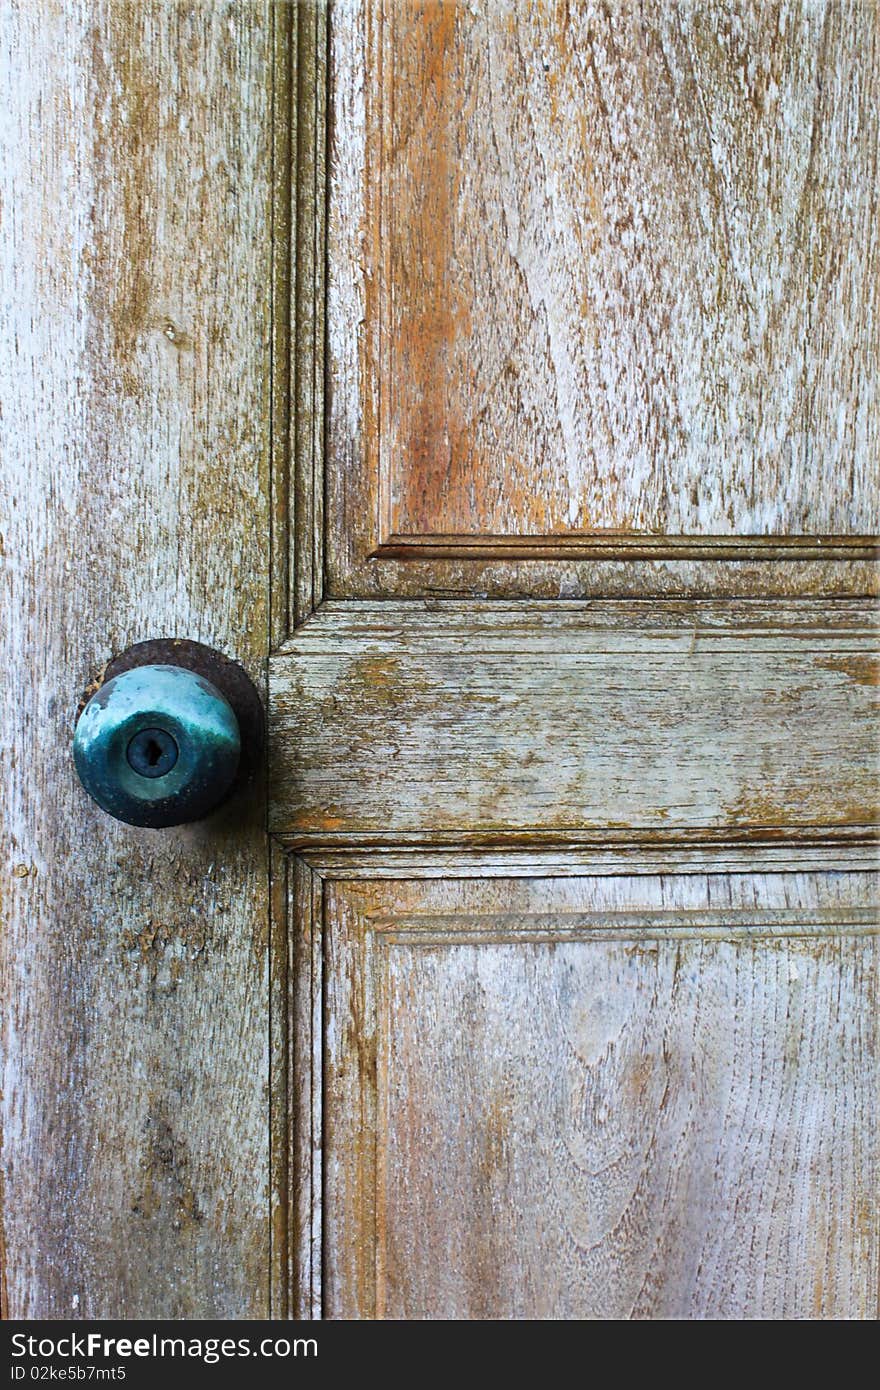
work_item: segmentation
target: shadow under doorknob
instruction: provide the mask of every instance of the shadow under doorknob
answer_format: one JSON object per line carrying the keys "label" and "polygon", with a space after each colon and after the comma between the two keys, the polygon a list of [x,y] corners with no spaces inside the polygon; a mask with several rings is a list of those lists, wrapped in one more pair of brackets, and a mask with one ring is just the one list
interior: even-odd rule
{"label": "shadow under doorknob", "polygon": [[73,748],[75,764],[84,788],[103,810],[115,818],[131,825],[162,828],[204,819],[226,798],[235,784],[242,752],[241,714],[248,725],[261,724],[262,707],[255,689],[241,668],[200,644],[178,641],[140,643],[108,666],[108,677],[83,707],[75,729]]}

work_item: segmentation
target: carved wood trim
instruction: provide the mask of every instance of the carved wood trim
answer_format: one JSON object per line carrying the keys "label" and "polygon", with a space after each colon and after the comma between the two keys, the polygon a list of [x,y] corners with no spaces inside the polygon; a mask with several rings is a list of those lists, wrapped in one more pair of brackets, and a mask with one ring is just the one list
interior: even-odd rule
{"label": "carved wood trim", "polygon": [[324,468],[327,142],[328,138],[328,8],[325,0],[305,4],[272,6],[273,46],[272,156],[273,166],[272,248],[272,325],[271,437],[273,590],[272,598],[272,644],[277,645],[321,604],[324,585]]}
{"label": "carved wood trim", "polygon": [[777,939],[831,935],[880,935],[880,921],[874,908],[825,909],[821,910],[763,909],[759,907],[753,910],[693,910],[641,912],[532,914],[528,916],[500,913],[475,914],[383,915],[367,915],[368,927],[389,944],[431,947],[459,944],[517,943],[546,944],[565,942],[672,940],[698,935],[701,940]]}
{"label": "carved wood trim", "polygon": [[322,1303],[323,1000],[324,880],[301,858],[288,855],[277,845],[273,847],[270,976],[271,1250],[271,1305],[273,1318],[320,1319]]}
{"label": "carved wood trim", "polygon": [[876,590],[878,543],[876,535],[674,535],[608,531],[554,535],[409,534],[394,531],[386,453],[380,443],[388,432],[389,331],[390,244],[394,213],[387,195],[389,105],[397,56],[393,39],[394,6],[360,2],[331,7],[332,52],[331,122],[335,122],[330,255],[339,272],[327,314],[336,403],[328,416],[329,459],[327,481],[326,592],[333,597],[411,597],[435,594],[522,597],[658,595],[861,594]]}
{"label": "carved wood trim", "polygon": [[598,532],[593,534],[542,536],[422,535],[388,534],[370,555],[369,559],[474,561],[667,560],[789,561],[804,560],[876,560],[880,554],[877,536],[670,536],[627,533]]}
{"label": "carved wood trim", "polygon": [[[876,909],[854,902],[822,907],[691,909],[673,907],[641,911],[610,909],[605,912],[497,912],[466,909],[443,913],[421,909],[385,912],[370,885],[351,886],[333,875],[322,884],[322,946],[334,992],[324,995],[324,1027],[334,1024],[334,1039],[326,1053],[330,1073],[324,1085],[328,1172],[336,1174],[336,1160],[344,1157],[347,1176],[334,1197],[331,1178],[326,1213],[327,1309],[331,1316],[381,1318],[385,1310],[386,1261],[384,1240],[387,1114],[390,1086],[384,1075],[385,1050],[382,1041],[389,1019],[387,987],[388,951],[396,947],[435,950],[463,945],[586,943],[618,943],[629,946],[695,941],[743,947],[876,936],[880,931]],[[350,1124],[353,1116],[359,1117],[357,1142],[334,1134],[334,1124]],[[357,1019],[357,1046],[343,1036],[342,1021],[350,1016]],[[318,1227],[299,1233],[302,1242],[319,1240]],[[330,922],[326,890],[332,888],[336,909]],[[301,1095],[293,1100],[305,1114],[306,1100]],[[868,878],[864,883],[865,902],[872,891]],[[344,1194],[345,1208],[335,1211]]]}

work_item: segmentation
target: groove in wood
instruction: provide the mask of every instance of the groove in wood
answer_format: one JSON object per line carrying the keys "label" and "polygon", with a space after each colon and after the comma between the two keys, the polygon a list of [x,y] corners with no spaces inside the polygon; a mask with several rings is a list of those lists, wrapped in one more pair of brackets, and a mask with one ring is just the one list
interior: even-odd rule
{"label": "groove in wood", "polygon": [[275,489],[273,551],[275,555],[273,641],[276,645],[322,603],[324,582],[324,473],[326,245],[327,74],[328,10],[326,3],[309,0],[295,5],[276,3],[271,6],[274,44],[273,173],[273,469]]}

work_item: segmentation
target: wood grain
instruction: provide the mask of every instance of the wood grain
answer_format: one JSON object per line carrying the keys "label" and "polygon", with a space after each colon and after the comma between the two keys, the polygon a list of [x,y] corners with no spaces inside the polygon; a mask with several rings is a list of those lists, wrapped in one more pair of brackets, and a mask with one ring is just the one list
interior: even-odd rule
{"label": "wood grain", "polygon": [[4,464],[2,621],[6,685],[3,1082],[5,1273],[8,1312],[15,1317],[241,1317],[266,1315],[268,1282],[267,868],[261,789],[202,827],[160,832],[131,830],[108,819],[90,802],[76,780],[70,751],[74,715],[83,687],[112,654],[141,639],[182,635],[236,656],[259,682],[268,637],[268,356],[270,313],[269,27],[267,6],[87,3],[4,6],[2,44],[8,110],[4,123],[3,460]]}
{"label": "wood grain", "polygon": [[604,604],[591,605],[329,604],[296,633],[270,664],[270,826],[294,845],[398,841],[408,835],[427,841],[576,841],[592,834],[675,839],[680,833],[815,832],[853,827],[870,836],[877,808],[877,664],[874,614],[856,605]]}
{"label": "wood grain", "polygon": [[450,594],[561,596],[663,594],[862,593],[873,591],[877,573],[864,562],[877,514],[878,247],[872,196],[877,177],[879,63],[875,6],[715,4],[513,5],[340,0],[333,17],[328,307],[328,592],[335,596]]}
{"label": "wood grain", "polygon": [[430,1317],[775,1318],[875,1317],[878,1256],[877,1038],[872,998],[878,965],[874,875],[747,875],[327,885],[326,1307],[330,1316]]}
{"label": "wood grain", "polygon": [[680,535],[847,535],[876,529],[880,440],[876,363],[880,347],[880,253],[872,195],[877,182],[880,48],[875,4],[668,4],[386,4],[381,19],[382,62],[367,69],[368,120],[381,123],[380,194],[367,238],[376,247],[381,344],[380,467],[387,472],[389,530],[398,534],[539,535],[602,530]]}
{"label": "wood grain", "polygon": [[[858,597],[877,590],[876,569],[853,560],[684,558],[472,558],[465,552],[370,559],[396,502],[376,464],[381,415],[380,251],[404,263],[367,177],[388,133],[376,101],[395,45],[378,6],[340,0],[331,13],[328,98],[323,5],[78,3],[6,9],[0,31],[11,114],[4,128],[3,462],[2,615],[10,715],[4,755],[3,1298],[12,1317],[281,1317],[484,1307],[487,1272],[502,1310],[740,1312],[862,1316],[876,1267],[875,1188],[867,874],[872,851],[864,823],[875,811],[874,620]],[[725,29],[726,56],[672,33],[670,52],[696,60],[683,86],[712,96],[727,250],[714,279],[687,286],[679,313],[696,333],[692,296],[715,284],[729,313],[710,344],[716,375],[754,405],[758,367],[774,343],[789,349],[807,295],[813,346],[851,396],[877,302],[852,318],[877,251],[873,223],[850,256],[864,207],[845,209],[826,260],[827,207],[837,208],[841,111],[859,125],[877,68],[866,40],[867,82],[842,91],[838,61],[868,24],[865,6],[788,9],[774,104],[735,131],[722,80],[759,10]],[[103,818],[79,790],[68,752],[79,694],[110,656],[136,640],[179,634],[217,646],[259,678],[272,637],[274,828],[309,860],[267,854],[262,787],[200,828],[161,833],[126,829]],[[846,415],[833,436],[824,367],[807,354],[791,418],[816,424],[816,514],[855,535],[868,492],[860,449],[877,416]],[[801,146],[815,13],[835,80],[813,101],[819,170],[802,213],[784,211],[778,248],[766,227],[735,220],[739,176],[776,190]],[[603,1151],[595,1104],[621,1097],[616,1132],[634,1195],[621,1228],[604,1221],[619,1193],[604,1167],[598,1208],[572,1155]],[[718,363],[768,306],[746,292],[753,268],[803,257],[815,251],[808,277],[748,344],[758,355]],[[661,604],[322,604],[323,596],[660,596]],[[793,452],[793,486],[752,518],[783,550],[804,509],[804,455]],[[507,62],[533,31],[531,17],[501,6],[473,11]],[[560,1053],[554,1019],[576,1040],[608,995],[614,1034],[600,1057]],[[567,508],[566,481],[556,465],[512,510]],[[734,449],[731,493],[705,515],[704,540],[728,505],[733,540],[749,493]],[[440,487],[434,498],[473,533],[487,498]],[[624,290],[656,243],[651,228],[633,229],[640,261],[611,239]],[[762,387],[757,433],[765,446],[789,405]],[[429,1261],[457,1254],[460,1220],[479,1234],[455,1278]],[[521,226],[534,243],[549,193],[540,180]],[[636,526],[632,473],[606,496]],[[681,135],[706,179],[710,128]],[[435,155],[418,131],[393,178]],[[524,76],[525,110],[539,116],[543,67]],[[689,502],[667,469],[664,526]],[[847,362],[823,314],[831,304],[852,340]],[[624,30],[614,91],[634,78]],[[747,604],[671,601],[714,594],[759,596]],[[550,1190],[557,1225],[528,1226]],[[632,145],[605,172],[632,182]],[[553,449],[558,423],[544,398],[539,425]],[[698,261],[721,232],[701,227],[691,254]],[[867,142],[859,135],[848,167],[861,181]],[[329,190],[325,374],[324,209]],[[486,971],[485,1008],[473,1012],[473,981]],[[557,1272],[538,1290],[534,1269],[557,1258]],[[854,443],[846,488],[834,461]],[[511,1202],[498,1222],[485,1216],[493,1196]],[[447,1211],[461,1177],[466,1218]],[[447,35],[473,20],[448,6]],[[730,392],[711,421],[731,423]],[[648,8],[654,35],[672,23]],[[416,34],[403,59],[422,63]],[[533,1099],[542,1072],[551,1103]],[[386,13],[409,25],[415,6]]]}

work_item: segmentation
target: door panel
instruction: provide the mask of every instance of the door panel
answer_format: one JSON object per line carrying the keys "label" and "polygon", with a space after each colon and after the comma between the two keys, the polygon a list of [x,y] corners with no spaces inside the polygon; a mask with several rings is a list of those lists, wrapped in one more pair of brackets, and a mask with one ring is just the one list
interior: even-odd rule
{"label": "door panel", "polygon": [[878,667],[874,618],[866,606],[818,604],[606,604],[447,605],[331,603],[295,634],[272,664],[271,711],[274,733],[270,825],[303,845],[333,838],[406,835],[568,840],[592,834],[670,835],[747,827],[756,834],[802,830],[849,834],[872,823],[877,797],[876,723]]}
{"label": "door panel", "polygon": [[332,1316],[445,1317],[863,1317],[874,1308],[878,1253],[876,1197],[880,1165],[874,1111],[877,944],[871,875],[752,874],[326,885],[326,1063],[325,1310]]}
{"label": "door panel", "polygon": [[[670,537],[852,536],[871,532],[874,522],[880,245],[866,191],[876,179],[877,108],[880,98],[876,11],[872,5],[799,5],[783,15],[773,7],[720,4],[454,4],[376,5],[366,72],[369,198],[365,231],[374,270],[365,331],[376,331],[379,411],[371,444],[387,532],[411,543],[418,537],[557,537],[606,532]],[[854,59],[863,59],[863,81],[848,80]]]}
{"label": "door panel", "polygon": [[784,11],[739,3],[515,5],[347,1],[333,8],[331,52],[334,111],[329,207],[328,581],[331,595],[462,593],[551,597],[602,594],[867,592],[876,583],[868,567],[828,567],[828,558],[856,560],[872,555],[877,508],[880,255],[870,192],[876,182],[880,65],[875,5],[797,4]]}

